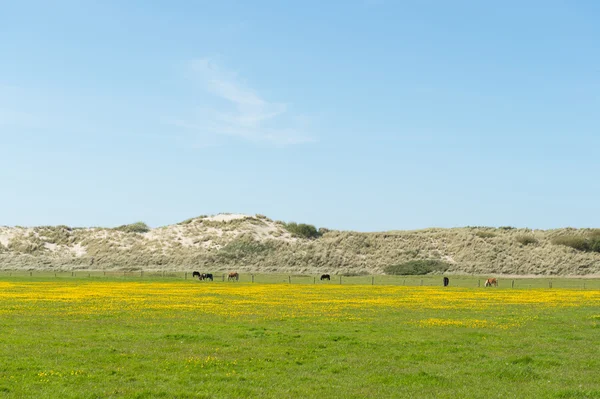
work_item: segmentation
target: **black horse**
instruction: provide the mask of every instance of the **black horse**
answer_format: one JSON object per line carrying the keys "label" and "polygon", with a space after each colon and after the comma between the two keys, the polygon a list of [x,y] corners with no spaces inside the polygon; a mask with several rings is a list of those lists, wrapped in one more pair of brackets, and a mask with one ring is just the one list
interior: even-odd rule
{"label": "black horse", "polygon": [[192,274],[193,279],[194,278],[198,277],[198,279],[201,279],[201,275],[198,271],[194,271]]}
{"label": "black horse", "polygon": [[448,277],[444,277],[443,281],[444,287],[447,287],[449,284],[449,279]]}
{"label": "black horse", "polygon": [[321,281],[326,280],[330,281],[330,277],[331,278],[329,274],[323,274],[320,278]]}
{"label": "black horse", "polygon": [[200,280],[208,280],[213,281],[213,274],[209,273],[204,273],[200,276]]}

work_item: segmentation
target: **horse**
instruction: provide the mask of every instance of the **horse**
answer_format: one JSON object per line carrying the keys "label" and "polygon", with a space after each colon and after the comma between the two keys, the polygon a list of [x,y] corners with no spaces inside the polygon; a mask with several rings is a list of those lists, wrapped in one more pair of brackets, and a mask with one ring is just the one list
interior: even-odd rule
{"label": "horse", "polygon": [[194,278],[198,277],[198,279],[201,279],[201,274],[197,271],[193,271],[192,276]]}
{"label": "horse", "polygon": [[320,278],[321,281],[326,280],[330,281],[330,275],[328,274],[323,274]]}
{"label": "horse", "polygon": [[449,279],[448,277],[444,277],[443,279],[443,283],[444,287],[447,287],[449,284]]}
{"label": "horse", "polygon": [[239,279],[239,274],[236,272],[230,272],[228,275],[228,281],[238,281]]}
{"label": "horse", "polygon": [[209,273],[202,273],[201,277],[200,275],[200,280],[208,280],[213,281],[213,274]]}
{"label": "horse", "polygon": [[485,283],[485,287],[491,286],[493,285],[497,287],[498,285],[497,279],[495,278],[488,278]]}

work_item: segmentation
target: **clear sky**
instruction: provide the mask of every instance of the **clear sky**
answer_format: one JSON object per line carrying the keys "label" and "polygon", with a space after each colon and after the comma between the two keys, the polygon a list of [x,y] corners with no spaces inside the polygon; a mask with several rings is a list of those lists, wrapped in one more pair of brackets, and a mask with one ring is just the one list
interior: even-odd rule
{"label": "clear sky", "polygon": [[274,219],[309,223],[324,227],[368,231],[478,225],[542,228],[567,227],[600,227],[600,2],[593,0],[425,1],[348,0],[332,1],[57,1],[0,0],[0,225],[40,225],[111,226],[145,220],[151,227],[174,223],[193,216],[223,212],[264,214]]}

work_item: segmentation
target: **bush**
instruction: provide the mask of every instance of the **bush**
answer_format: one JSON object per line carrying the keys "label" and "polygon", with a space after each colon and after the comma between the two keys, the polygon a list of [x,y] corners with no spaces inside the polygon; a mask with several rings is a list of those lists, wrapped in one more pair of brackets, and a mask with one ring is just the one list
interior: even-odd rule
{"label": "bush", "polygon": [[584,237],[578,236],[559,236],[554,238],[550,241],[555,245],[561,245],[566,246],[582,251],[590,251],[590,245],[589,240]]}
{"label": "bush", "polygon": [[523,245],[535,244],[539,241],[536,238],[530,235],[521,235],[516,237],[516,241]]}
{"label": "bush", "polygon": [[590,239],[590,250],[596,252],[600,252],[600,237],[596,238],[594,238]]}
{"label": "bush", "polygon": [[504,230],[512,230],[516,229],[515,227],[511,226],[500,226],[499,229]]}
{"label": "bush", "polygon": [[298,224],[294,222],[284,223],[284,226],[292,235],[303,238],[317,238],[321,236],[321,235],[315,226],[306,224]]}
{"label": "bush", "polygon": [[486,231],[479,231],[474,234],[477,236],[484,239],[488,238],[492,238],[496,236],[496,234],[492,232]]}
{"label": "bush", "polygon": [[318,230],[319,235],[321,236],[331,231],[330,229],[322,227],[321,226]]}
{"label": "bush", "polygon": [[422,275],[434,272],[445,272],[451,265],[440,260],[414,260],[405,263],[387,266],[384,270],[385,273],[391,275]]}
{"label": "bush", "polygon": [[143,222],[137,222],[132,224],[124,225],[114,228],[114,230],[116,230],[128,233],[145,233],[150,231],[150,227]]}
{"label": "bush", "polygon": [[265,254],[274,249],[274,246],[269,242],[261,242],[249,237],[240,237],[230,242],[226,245],[218,252],[218,256],[229,259],[241,259],[246,257]]}

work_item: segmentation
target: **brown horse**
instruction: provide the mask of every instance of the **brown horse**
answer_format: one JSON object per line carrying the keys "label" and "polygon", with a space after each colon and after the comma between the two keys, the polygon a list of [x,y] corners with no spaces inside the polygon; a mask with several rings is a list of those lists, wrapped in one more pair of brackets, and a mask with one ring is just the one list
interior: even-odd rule
{"label": "brown horse", "polygon": [[497,279],[495,278],[488,278],[485,283],[485,287],[491,286],[493,285],[497,287],[498,285]]}
{"label": "brown horse", "polygon": [[230,272],[228,275],[228,281],[238,281],[239,279],[239,274],[236,272]]}

